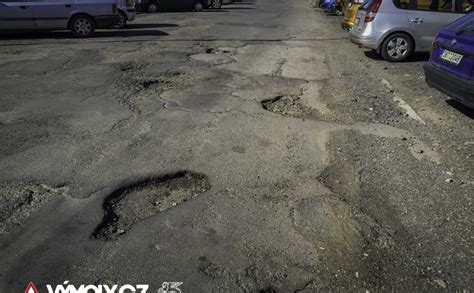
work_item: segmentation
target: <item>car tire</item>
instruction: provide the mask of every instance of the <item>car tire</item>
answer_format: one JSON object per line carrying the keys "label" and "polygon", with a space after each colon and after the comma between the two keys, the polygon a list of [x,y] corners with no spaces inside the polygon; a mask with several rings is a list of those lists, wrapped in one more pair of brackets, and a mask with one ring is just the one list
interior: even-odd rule
{"label": "car tire", "polygon": [[94,20],[90,17],[86,15],[76,15],[71,19],[70,24],[70,29],[74,37],[81,38],[86,38],[90,37],[94,34],[95,30],[95,24]]}
{"label": "car tire", "polygon": [[396,33],[386,38],[382,44],[381,49],[381,54],[384,59],[390,62],[400,62],[404,61],[413,54],[414,48],[414,43],[411,37],[404,33]]}
{"label": "car tire", "polygon": [[149,4],[148,2],[147,8],[147,12],[150,13],[154,13],[158,12],[158,4],[155,2],[150,2]]}
{"label": "car tire", "polygon": [[204,4],[200,1],[196,1],[194,4],[194,11],[195,11],[199,12],[204,10]]}
{"label": "car tire", "polygon": [[126,14],[122,11],[119,11],[120,20],[115,24],[111,27],[114,29],[122,29],[126,26],[127,22],[127,18]]}
{"label": "car tire", "polygon": [[211,7],[214,9],[220,9],[222,6],[222,0],[211,0]]}

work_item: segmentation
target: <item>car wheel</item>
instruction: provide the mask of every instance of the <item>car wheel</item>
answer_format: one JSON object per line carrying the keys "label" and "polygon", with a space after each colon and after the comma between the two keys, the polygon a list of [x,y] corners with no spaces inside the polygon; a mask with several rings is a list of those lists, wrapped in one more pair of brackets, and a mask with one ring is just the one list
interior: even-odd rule
{"label": "car wheel", "polygon": [[147,12],[150,13],[154,13],[158,12],[158,4],[154,2],[150,2],[147,6]]}
{"label": "car wheel", "polygon": [[86,15],[77,15],[72,18],[70,24],[70,29],[72,33],[75,37],[81,38],[85,38],[90,37],[94,34],[95,30],[95,24],[91,17],[90,17]]}
{"label": "car wheel", "polygon": [[203,11],[204,7],[203,3],[199,1],[197,1],[196,3],[195,1],[194,7],[194,11],[201,12],[199,11]]}
{"label": "car wheel", "polygon": [[381,49],[381,53],[384,59],[390,62],[400,62],[405,60],[413,53],[414,49],[414,45],[413,41],[409,35],[402,33],[397,33],[388,37],[383,43]]}
{"label": "car wheel", "polygon": [[123,11],[121,11],[119,12],[120,20],[111,27],[114,29],[121,29],[125,27],[127,23],[127,17]]}
{"label": "car wheel", "polygon": [[211,7],[214,9],[220,9],[222,5],[222,1],[220,0],[211,0]]}

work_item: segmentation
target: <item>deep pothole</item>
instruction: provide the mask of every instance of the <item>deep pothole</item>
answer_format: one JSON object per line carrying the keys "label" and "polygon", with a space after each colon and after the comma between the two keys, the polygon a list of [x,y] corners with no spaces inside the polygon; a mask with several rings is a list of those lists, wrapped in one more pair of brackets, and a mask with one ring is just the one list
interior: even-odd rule
{"label": "deep pothole", "polygon": [[296,95],[281,95],[274,98],[265,100],[261,102],[263,108],[268,111],[284,116],[306,119],[320,119],[318,111],[309,107],[305,105],[300,97]]}
{"label": "deep pothole", "polygon": [[210,189],[210,185],[207,176],[203,174],[186,171],[182,171],[177,173],[164,175],[163,177],[152,178],[130,185],[122,187],[113,192],[104,201],[103,208],[105,213],[103,219],[94,232],[92,236],[97,239],[108,240],[116,240],[129,231],[133,225],[149,217],[174,207],[193,198]]}

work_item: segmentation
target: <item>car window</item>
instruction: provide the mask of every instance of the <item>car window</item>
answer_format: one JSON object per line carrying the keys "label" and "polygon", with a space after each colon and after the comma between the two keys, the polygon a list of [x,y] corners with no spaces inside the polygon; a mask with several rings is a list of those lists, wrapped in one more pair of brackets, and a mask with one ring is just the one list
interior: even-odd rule
{"label": "car window", "polygon": [[394,5],[398,8],[401,9],[408,9],[410,5],[410,0],[393,0]]}
{"label": "car window", "polygon": [[448,13],[453,11],[453,5],[452,7],[453,1],[451,0],[417,0],[416,3],[415,9],[418,10],[434,11],[439,12],[446,12]]}
{"label": "car window", "polygon": [[456,0],[456,13],[461,13],[466,14],[472,12],[474,12],[474,0]]}

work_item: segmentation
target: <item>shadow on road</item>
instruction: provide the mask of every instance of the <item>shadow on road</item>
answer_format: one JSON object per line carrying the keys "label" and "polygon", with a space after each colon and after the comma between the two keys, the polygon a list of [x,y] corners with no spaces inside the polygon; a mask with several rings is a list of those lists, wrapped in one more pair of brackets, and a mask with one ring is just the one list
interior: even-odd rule
{"label": "shadow on road", "polygon": [[[405,61],[403,62],[424,62],[428,61],[430,56],[429,53],[420,52],[416,52],[418,53],[415,53]],[[383,57],[379,54],[372,50],[370,50],[364,52],[365,56],[373,60],[380,61],[384,61]]]}
{"label": "shadow on road", "polygon": [[[22,31],[20,32],[6,32],[0,34],[0,40],[16,40],[39,39],[64,39],[79,40],[73,37],[69,31]],[[91,39],[98,38],[128,37],[153,36],[168,36],[169,34],[165,32],[158,30],[126,30],[118,30],[96,31],[94,35]]]}
{"label": "shadow on road", "polygon": [[178,27],[180,26],[176,24],[164,23],[128,23],[126,27],[126,29],[135,29],[154,28],[167,28]]}
{"label": "shadow on road", "polygon": [[247,7],[226,7],[225,10],[254,10],[257,8]]}
{"label": "shadow on road", "polygon": [[472,119],[474,119],[474,109],[470,108],[469,108],[458,102],[456,100],[450,99],[451,100],[447,100],[447,104],[451,106],[468,117]]}

